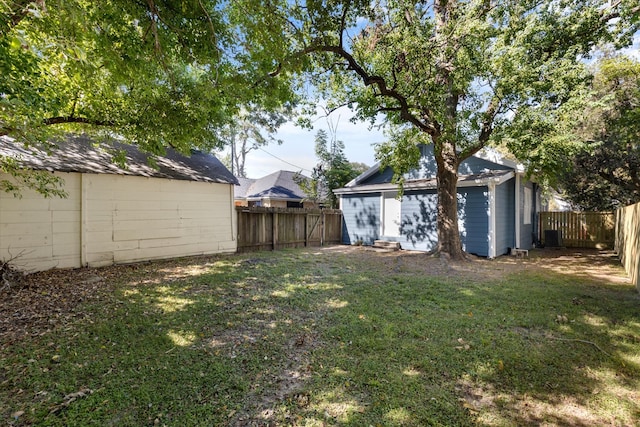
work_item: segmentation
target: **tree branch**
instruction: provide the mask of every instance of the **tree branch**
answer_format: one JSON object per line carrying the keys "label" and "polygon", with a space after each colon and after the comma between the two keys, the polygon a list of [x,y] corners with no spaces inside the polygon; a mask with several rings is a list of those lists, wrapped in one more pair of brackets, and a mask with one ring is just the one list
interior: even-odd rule
{"label": "tree branch", "polygon": [[344,33],[346,28],[346,19],[347,13],[349,9],[350,3],[350,1],[347,1],[344,6],[344,8],[342,12],[341,19],[339,34],[339,47],[342,48],[344,47],[343,40]]}
{"label": "tree branch", "polygon": [[486,146],[493,131],[493,124],[495,117],[499,110],[500,102],[500,98],[495,94],[485,112],[479,137],[478,138],[478,143],[466,148],[459,153],[458,157],[461,161],[475,154]]}
{"label": "tree branch", "polygon": [[411,123],[423,131],[431,135],[435,135],[439,132],[438,128],[429,116],[424,116],[422,121],[412,114],[406,97],[395,90],[388,87],[384,77],[369,74],[357,61],[353,56],[342,47],[338,46],[324,45],[312,46],[302,50],[299,54],[303,55],[322,52],[332,53],[346,60],[349,69],[355,72],[362,80],[365,86],[374,86],[380,91],[380,95],[393,99],[400,105],[399,109],[402,119]]}
{"label": "tree branch", "polygon": [[10,16],[8,24],[9,29],[12,29],[20,23],[23,19],[29,15],[30,11],[29,5],[34,4],[40,8],[44,12],[46,12],[45,0],[38,0],[34,1],[30,0],[21,0],[19,1],[14,1],[10,9]]}
{"label": "tree branch", "polygon": [[[601,23],[606,23],[612,20],[620,17],[621,15],[620,11],[614,10],[621,4],[621,0],[614,2],[609,9],[612,12],[606,13],[603,8],[600,18]],[[637,5],[629,10],[629,14],[633,16],[640,13],[640,5]]]}
{"label": "tree branch", "polygon": [[82,117],[66,116],[59,116],[48,118],[43,120],[43,124],[48,126],[49,125],[76,123],[87,124],[97,126],[114,126],[116,123],[109,121],[104,121],[93,119],[86,118]]}

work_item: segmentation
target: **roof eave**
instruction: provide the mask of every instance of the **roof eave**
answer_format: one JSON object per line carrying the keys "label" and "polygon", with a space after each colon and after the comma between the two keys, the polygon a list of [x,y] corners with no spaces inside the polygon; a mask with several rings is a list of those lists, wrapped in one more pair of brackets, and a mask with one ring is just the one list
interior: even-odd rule
{"label": "roof eave", "polygon": [[[464,179],[458,180],[457,188],[486,186],[490,184],[499,185],[507,181],[515,176],[515,171],[508,171],[505,173],[497,176],[493,176],[474,179]],[[399,187],[397,184],[387,183],[382,184],[376,184],[357,187],[344,187],[333,191],[336,195],[371,193],[386,191],[397,191]],[[421,190],[429,190],[438,188],[435,180],[427,182],[406,182],[403,187],[404,191]]]}

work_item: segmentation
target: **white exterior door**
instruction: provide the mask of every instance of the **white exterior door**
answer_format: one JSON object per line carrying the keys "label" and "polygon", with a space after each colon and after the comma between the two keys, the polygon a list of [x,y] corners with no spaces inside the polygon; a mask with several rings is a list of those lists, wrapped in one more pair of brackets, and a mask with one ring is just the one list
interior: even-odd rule
{"label": "white exterior door", "polygon": [[401,206],[401,201],[396,199],[397,192],[383,193],[383,226],[382,235],[385,236],[396,237],[400,236]]}

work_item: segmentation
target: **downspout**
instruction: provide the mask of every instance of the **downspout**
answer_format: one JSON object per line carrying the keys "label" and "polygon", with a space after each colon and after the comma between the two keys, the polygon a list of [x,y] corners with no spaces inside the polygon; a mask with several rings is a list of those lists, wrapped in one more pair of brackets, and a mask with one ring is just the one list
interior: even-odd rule
{"label": "downspout", "polygon": [[488,258],[493,260],[496,256],[497,249],[496,246],[496,196],[495,198],[496,190],[496,186],[494,182],[488,183],[489,197],[489,220],[488,241],[489,245]]}
{"label": "downspout", "polygon": [[520,195],[521,177],[520,173],[516,172],[515,177],[515,248],[518,249],[520,248],[520,239],[521,241],[520,232],[521,226],[520,209]]}

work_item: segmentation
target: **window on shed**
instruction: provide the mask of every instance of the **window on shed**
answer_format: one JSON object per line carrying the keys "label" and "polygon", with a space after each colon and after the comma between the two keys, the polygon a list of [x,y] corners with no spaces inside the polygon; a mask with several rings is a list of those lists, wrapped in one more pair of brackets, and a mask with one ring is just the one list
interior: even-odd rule
{"label": "window on shed", "polygon": [[303,208],[303,203],[299,202],[287,201],[287,208]]}
{"label": "window on shed", "polygon": [[523,223],[525,224],[531,224],[532,210],[532,190],[526,186],[524,189],[524,200]]}

